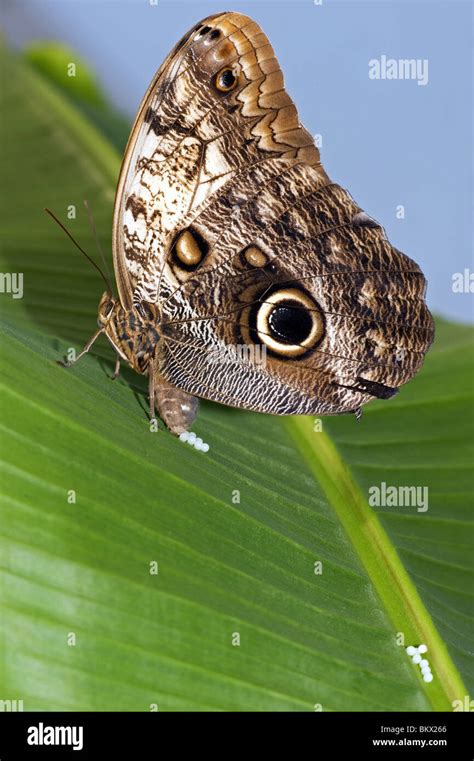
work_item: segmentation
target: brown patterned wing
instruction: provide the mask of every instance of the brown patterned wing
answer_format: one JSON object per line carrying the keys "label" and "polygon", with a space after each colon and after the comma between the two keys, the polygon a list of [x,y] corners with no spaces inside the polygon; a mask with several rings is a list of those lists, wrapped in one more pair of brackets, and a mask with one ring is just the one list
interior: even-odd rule
{"label": "brown patterned wing", "polygon": [[[310,135],[299,125],[296,109],[283,88],[283,78],[271,46],[257,24],[247,17],[235,12],[208,17],[182,38],[157,72],[140,106],[127,146],[117,189],[114,216],[113,255],[119,293],[123,306],[129,306],[138,284],[140,288],[134,300],[157,301],[157,262],[161,263],[186,213],[200,205],[242,168],[252,162],[266,159],[273,153],[319,166],[319,154]],[[321,170],[321,182],[327,178]],[[258,145],[248,145],[258,139]]]}
{"label": "brown patterned wing", "polygon": [[285,91],[282,74],[269,42],[256,23],[239,14],[229,13],[207,19],[182,40],[159,72],[144,103],[127,155],[117,205],[117,250],[124,275],[122,285],[136,304],[147,300],[158,304],[161,314],[160,373],[170,383],[194,395],[235,406],[278,414],[333,414],[356,409],[374,397],[388,398],[417,372],[434,335],[431,317],[424,303],[425,280],[417,265],[389,244],[382,228],[361,210],[346,191],[330,181],[322,167],[311,136],[299,123],[297,110]]}

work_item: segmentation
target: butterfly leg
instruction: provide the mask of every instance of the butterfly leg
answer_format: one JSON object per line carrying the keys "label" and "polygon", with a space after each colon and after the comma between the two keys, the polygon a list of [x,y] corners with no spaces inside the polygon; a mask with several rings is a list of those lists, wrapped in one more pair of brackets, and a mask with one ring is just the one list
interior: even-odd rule
{"label": "butterfly leg", "polygon": [[149,394],[150,416],[150,421],[155,420],[156,410],[155,392],[156,376],[156,369],[153,360],[150,364],[148,373],[149,381]]}
{"label": "butterfly leg", "polygon": [[85,345],[82,350],[77,357],[73,360],[58,360],[58,364],[62,365],[64,367],[69,367],[76,363],[83,356],[88,353],[90,349],[100,334],[104,333],[104,328],[100,328],[89,340]]}
{"label": "butterfly leg", "polygon": [[111,375],[111,380],[116,380],[118,377],[120,373],[121,360],[119,356],[117,356],[114,372],[112,376]]}

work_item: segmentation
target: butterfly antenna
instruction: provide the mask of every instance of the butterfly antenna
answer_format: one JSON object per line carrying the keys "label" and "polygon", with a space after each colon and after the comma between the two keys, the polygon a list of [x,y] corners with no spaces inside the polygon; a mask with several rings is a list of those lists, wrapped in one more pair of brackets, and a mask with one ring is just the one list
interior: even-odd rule
{"label": "butterfly antenna", "polygon": [[46,208],[44,210],[59,226],[66,234],[72,242],[77,248],[86,258],[91,264],[99,273],[104,281],[107,287],[108,292],[112,294],[113,292],[110,283],[108,279],[97,264],[84,250],[75,239],[72,235],[63,224],[50,209]]}
{"label": "butterfly antenna", "polygon": [[[92,211],[87,200],[84,200],[84,204],[89,220],[90,225],[93,232],[97,250],[102,261],[107,278],[109,282],[112,282],[109,269],[107,263],[107,261],[100,243],[100,241],[92,212]],[[111,292],[113,296],[113,291],[111,291]]]}

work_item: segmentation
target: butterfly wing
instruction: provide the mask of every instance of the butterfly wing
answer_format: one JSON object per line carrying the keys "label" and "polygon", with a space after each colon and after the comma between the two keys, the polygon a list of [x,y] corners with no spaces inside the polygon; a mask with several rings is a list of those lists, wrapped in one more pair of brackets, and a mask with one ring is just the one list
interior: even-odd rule
{"label": "butterfly wing", "polygon": [[[113,231],[113,258],[120,298],[124,306],[130,306],[138,283],[141,287],[135,295],[136,304],[139,300],[157,301],[156,273],[186,212],[196,207],[232,177],[233,172],[251,159],[255,151],[244,145],[228,163],[225,159],[226,143],[233,140],[231,131],[239,132],[244,144],[250,126],[257,123],[262,134],[260,149],[267,143],[264,159],[271,148],[269,137],[286,129],[285,143],[277,146],[277,152],[293,152],[299,147],[299,160],[319,165],[319,154],[310,135],[299,125],[295,107],[283,89],[283,78],[271,46],[257,24],[247,17],[236,13],[226,13],[206,18],[184,36],[162,64],[144,96],[128,141],[116,192]],[[261,92],[261,100],[274,96],[276,105],[280,103],[278,123],[266,127],[275,110],[259,107],[255,114],[250,113],[257,92]],[[221,70],[233,69],[240,72],[239,87],[227,90],[216,87],[216,77]],[[241,92],[243,101],[235,97]]]}
{"label": "butterfly wing", "polygon": [[300,125],[296,109],[284,88],[283,77],[272,48],[259,26],[245,15],[230,13],[208,18],[183,38],[159,71],[143,103],[129,145],[117,196],[115,262],[121,298],[137,304],[143,301],[158,303],[161,313],[160,373],[168,382],[193,395],[244,408],[279,414],[328,414],[354,410],[374,397],[388,398],[417,372],[433,337],[433,322],[424,302],[426,283],[418,265],[390,245],[382,228],[359,208],[347,192],[327,178],[311,135]]}
{"label": "butterfly wing", "polygon": [[[149,238],[143,232],[143,223],[149,221],[148,216],[158,212],[163,194],[154,183],[148,183],[148,173],[145,168],[156,166],[161,159],[166,170],[166,160],[160,150],[160,138],[162,131],[158,122],[159,106],[169,102],[173,78],[181,64],[186,69],[187,43],[192,30],[178,42],[156,73],[141,102],[127,144],[116,190],[113,225],[112,247],[115,273],[120,300],[124,307],[129,308],[133,302],[133,293],[137,282],[146,269],[156,268],[155,260],[160,254],[155,240],[156,232],[148,224]],[[170,116],[167,122],[163,116],[163,129],[172,125],[174,117]],[[150,247],[146,250],[147,243]]]}

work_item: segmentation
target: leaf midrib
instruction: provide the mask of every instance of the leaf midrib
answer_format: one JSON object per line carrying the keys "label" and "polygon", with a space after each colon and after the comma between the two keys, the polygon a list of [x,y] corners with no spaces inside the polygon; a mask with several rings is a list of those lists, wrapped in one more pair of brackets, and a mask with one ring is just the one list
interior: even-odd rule
{"label": "leaf midrib", "polygon": [[366,571],[394,628],[394,644],[396,634],[403,632],[405,639],[405,645],[425,643],[428,647],[428,656],[433,668],[434,680],[429,684],[419,680],[434,710],[441,711],[452,710],[452,701],[461,699],[468,694],[457,669],[416,588],[375,512],[371,510],[351,472],[340,456],[335,444],[324,431],[314,432],[311,418],[296,417],[285,420],[287,428],[316,479],[320,484],[349,538],[350,542]]}

